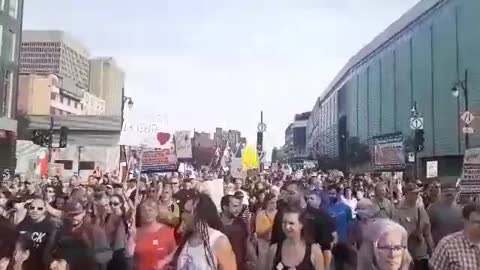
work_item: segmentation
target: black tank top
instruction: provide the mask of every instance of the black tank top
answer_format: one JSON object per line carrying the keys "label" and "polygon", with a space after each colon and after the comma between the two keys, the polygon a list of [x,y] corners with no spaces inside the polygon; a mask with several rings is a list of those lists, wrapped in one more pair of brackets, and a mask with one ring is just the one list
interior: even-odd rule
{"label": "black tank top", "polygon": [[[289,270],[293,269],[298,270],[315,270],[315,268],[312,262],[311,257],[311,245],[308,244],[306,245],[305,254],[302,261],[296,266],[288,266],[283,264],[281,256],[282,252],[283,241],[282,240],[277,247],[276,253],[274,258],[274,262],[272,270],[277,270],[281,269],[285,270]],[[280,264],[284,267],[280,268],[279,269],[279,265]]]}

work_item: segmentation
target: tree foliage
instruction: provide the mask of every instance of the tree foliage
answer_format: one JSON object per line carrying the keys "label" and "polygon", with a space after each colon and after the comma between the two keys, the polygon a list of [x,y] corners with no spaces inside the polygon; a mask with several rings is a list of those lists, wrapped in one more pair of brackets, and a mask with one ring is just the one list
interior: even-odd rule
{"label": "tree foliage", "polygon": [[347,150],[346,159],[347,163],[351,166],[356,166],[364,164],[370,161],[370,157],[371,158],[369,145],[362,142],[361,141],[358,137],[349,137],[347,140]]}

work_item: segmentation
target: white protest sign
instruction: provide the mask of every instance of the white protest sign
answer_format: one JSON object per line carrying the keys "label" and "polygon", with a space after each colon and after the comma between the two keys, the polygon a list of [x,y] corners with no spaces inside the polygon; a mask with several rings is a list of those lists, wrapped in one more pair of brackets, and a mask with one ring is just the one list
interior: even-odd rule
{"label": "white protest sign", "polygon": [[245,179],[247,175],[245,170],[243,170],[242,163],[242,159],[240,158],[233,158],[230,165],[230,169],[232,177],[241,179]]}
{"label": "white protest sign", "polygon": [[426,178],[433,178],[438,177],[438,161],[427,161],[426,166]]}
{"label": "white protest sign", "polygon": [[463,168],[463,172],[462,179],[460,183],[460,193],[467,194],[480,194],[480,148],[473,148],[465,151]]}
{"label": "white protest sign", "polygon": [[192,157],[192,143],[190,135],[190,131],[179,131],[175,132],[175,143],[177,158],[180,159],[191,159]]}
{"label": "white protest sign", "polygon": [[120,136],[119,145],[123,145],[127,146],[160,149],[173,149],[173,136],[167,127],[163,123],[161,117],[157,116],[151,116],[129,115],[128,119],[125,119]]}

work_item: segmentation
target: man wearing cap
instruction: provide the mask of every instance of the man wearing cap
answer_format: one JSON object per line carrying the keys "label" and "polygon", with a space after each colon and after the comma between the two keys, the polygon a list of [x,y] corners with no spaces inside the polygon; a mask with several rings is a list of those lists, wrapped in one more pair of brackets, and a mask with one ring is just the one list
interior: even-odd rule
{"label": "man wearing cap", "polygon": [[408,231],[408,249],[414,261],[414,269],[428,269],[428,257],[432,254],[434,247],[430,229],[430,222],[429,217],[424,207],[418,204],[418,200],[421,189],[415,182],[408,182],[403,189],[404,199],[395,210],[393,220],[403,226]]}
{"label": "man wearing cap", "polygon": [[456,203],[457,191],[458,191],[454,184],[447,184],[442,187],[441,192],[440,199],[436,202],[431,205],[428,209],[428,213],[430,218],[432,235],[435,245],[437,245],[441,239],[445,236],[461,230],[462,230],[463,226],[462,218],[462,208]]}
{"label": "man wearing cap", "polygon": [[69,200],[64,207],[64,226],[59,233],[56,246],[57,256],[66,260],[71,270],[84,270],[88,269],[97,270],[101,270],[106,269],[107,263],[112,259],[112,251],[108,242],[104,231],[97,226],[89,225],[84,222],[86,213],[84,206],[79,200]]}

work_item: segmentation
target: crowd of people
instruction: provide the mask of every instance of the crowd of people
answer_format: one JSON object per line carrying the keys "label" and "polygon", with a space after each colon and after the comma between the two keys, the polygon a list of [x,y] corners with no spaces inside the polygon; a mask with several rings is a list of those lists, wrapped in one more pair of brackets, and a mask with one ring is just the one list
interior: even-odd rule
{"label": "crowd of people", "polygon": [[[200,176],[173,174],[168,177],[159,175],[132,177],[123,181],[115,174],[96,173],[85,179],[75,176],[64,182],[58,176],[42,180],[27,179],[21,175],[4,175],[0,191],[0,269],[29,270],[155,270],[168,269],[191,270],[334,270],[401,270],[414,269],[451,270],[480,270],[480,206],[477,202],[457,203],[457,188],[434,181],[425,185],[418,181],[394,181],[377,176],[365,175],[345,175],[338,171],[305,171],[289,174],[279,170],[253,173],[245,179],[233,178],[229,175],[196,174]],[[223,193],[219,199],[204,185],[214,179],[222,179]]]}

